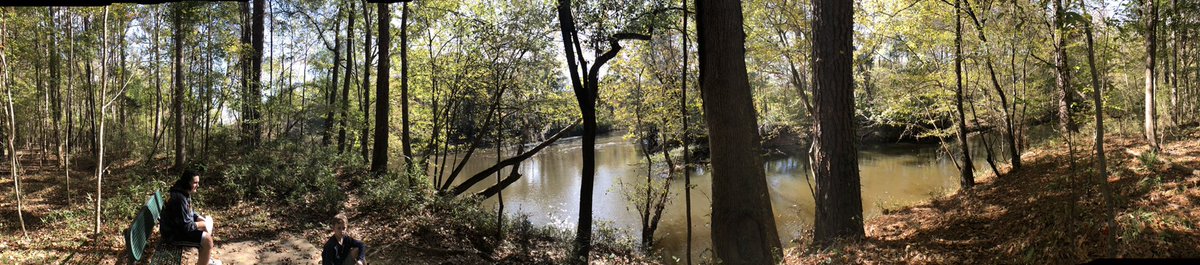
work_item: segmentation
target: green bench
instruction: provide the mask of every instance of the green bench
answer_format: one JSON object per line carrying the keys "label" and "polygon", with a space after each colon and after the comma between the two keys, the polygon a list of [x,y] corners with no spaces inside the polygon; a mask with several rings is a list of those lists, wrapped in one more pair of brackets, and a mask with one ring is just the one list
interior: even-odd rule
{"label": "green bench", "polygon": [[[131,264],[135,263],[144,259],[147,246],[155,228],[158,224],[160,220],[162,211],[165,203],[160,192],[155,192],[140,209],[130,225],[130,227],[123,232],[124,239],[130,259],[129,260]],[[165,242],[160,238],[159,243],[154,252],[153,256],[150,260],[149,264],[182,264],[182,257],[183,247],[193,247],[191,246],[182,246]]]}

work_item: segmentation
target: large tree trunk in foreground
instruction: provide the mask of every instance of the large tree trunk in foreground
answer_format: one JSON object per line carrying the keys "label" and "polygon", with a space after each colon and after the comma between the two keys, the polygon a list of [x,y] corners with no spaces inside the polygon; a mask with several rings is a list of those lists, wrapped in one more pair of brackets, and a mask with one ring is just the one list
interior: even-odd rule
{"label": "large tree trunk in foreground", "polygon": [[[698,0],[696,4],[700,79],[704,111],[710,137],[712,176],[712,240],[716,257],[723,262],[733,264],[772,264],[781,249],[760,154],[760,137],[757,131],[757,122],[745,62],[744,34],[741,2],[731,0]],[[850,72],[847,67],[845,74],[848,79]],[[846,35],[850,33],[847,25]],[[846,59],[849,63],[849,52]]]}
{"label": "large tree trunk in foreground", "polygon": [[825,243],[841,238],[850,239],[861,239],[864,235],[862,215],[861,187],[857,161],[857,145],[855,137],[852,65],[852,48],[853,4],[852,0],[815,0],[813,26],[815,38],[813,42],[815,87],[814,91],[815,107],[814,123],[815,153],[814,174],[816,178],[816,212],[814,241]]}
{"label": "large tree trunk in foreground", "polygon": [[390,57],[389,53],[390,41],[390,10],[387,3],[377,3],[378,15],[378,35],[379,39],[378,46],[379,51],[378,72],[376,88],[376,124],[374,132],[374,147],[370,170],[373,174],[383,174],[386,170],[388,159],[387,155],[388,143],[388,124],[389,98],[388,94],[389,90]]}

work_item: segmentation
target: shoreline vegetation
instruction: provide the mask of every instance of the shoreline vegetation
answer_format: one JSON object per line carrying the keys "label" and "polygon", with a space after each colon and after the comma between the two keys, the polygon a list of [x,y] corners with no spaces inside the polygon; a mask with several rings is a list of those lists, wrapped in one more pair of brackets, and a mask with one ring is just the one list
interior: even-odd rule
{"label": "shoreline vegetation", "polygon": [[[1200,258],[1200,41],[1200,5],[1194,0],[919,1],[915,0],[466,0],[332,1],[248,0],[12,7],[0,2],[0,225],[0,264],[123,264],[129,262],[124,235],[136,216],[155,216],[146,197],[166,190],[184,172],[199,172],[200,191],[188,197],[199,214],[214,216],[215,257],[230,264],[313,264],[335,218],[349,218],[347,233],[366,243],[370,263],[395,264],[871,264],[1078,263],[1100,258],[1145,257]],[[162,235],[153,235],[147,255],[153,256]],[[142,238],[129,237],[135,253]]]}
{"label": "shoreline vegetation", "polygon": [[[259,161],[227,160],[244,162],[209,166],[210,170],[202,180],[206,186],[197,200],[200,208],[222,220],[216,257],[252,257],[257,260],[226,260],[236,262],[289,261],[315,261],[315,254],[302,252],[310,245],[319,245],[329,233],[324,217],[339,213],[319,206],[337,203],[353,212],[339,212],[349,217],[352,232],[371,244],[368,255],[377,265],[403,261],[410,264],[559,264],[568,258],[573,231],[531,224],[523,215],[505,217],[502,240],[497,240],[495,211],[483,209],[475,201],[440,199],[422,186],[410,187],[402,175],[371,181],[365,167],[335,158],[321,164],[314,158],[329,154],[307,153],[291,145],[270,152],[290,151],[297,155]],[[1089,180],[1091,169],[1077,168],[1074,174],[1067,166],[1065,145],[1051,141],[1023,153],[1027,168],[1010,174],[1007,165],[1001,168],[1003,175],[998,178],[989,173],[977,179],[979,186],[966,193],[957,192],[895,209],[884,209],[883,215],[865,221],[866,240],[840,243],[828,248],[813,247],[810,238],[789,239],[782,264],[862,264],[903,262],[925,264],[1008,262],[1015,263],[1076,263],[1102,257],[1105,231],[1097,230],[1102,219],[1099,192]],[[1192,127],[1165,141],[1162,151],[1152,157],[1134,136],[1110,135],[1106,142],[1111,175],[1108,181],[1118,192],[1119,254],[1123,257],[1183,257],[1200,255],[1200,171],[1184,172],[1200,166],[1200,130]],[[68,203],[57,167],[38,168],[34,153],[19,152],[28,175],[22,179],[27,189],[25,215],[31,238],[22,240],[19,229],[1,226],[0,261],[11,264],[74,263],[123,263],[123,245],[119,233],[143,194],[162,189],[172,176],[160,174],[168,163],[156,160],[150,169],[141,161],[126,161],[114,167],[105,188],[119,191],[105,203],[105,235],[99,248],[93,247],[84,231],[88,229],[87,194],[75,190],[72,205]],[[323,204],[319,188],[296,188],[304,194],[283,203],[232,197],[237,194],[253,194],[222,183],[236,178],[248,163],[274,163],[275,168],[297,167],[281,174],[293,174],[328,166],[337,190],[353,190],[343,199]],[[599,225],[593,262],[604,264],[648,264],[669,263],[673,260],[639,250],[634,233]],[[1,196],[7,224],[16,223],[10,211],[8,194]],[[1078,167],[1086,167],[1092,158],[1076,155]],[[0,185],[12,185],[7,178]]]}

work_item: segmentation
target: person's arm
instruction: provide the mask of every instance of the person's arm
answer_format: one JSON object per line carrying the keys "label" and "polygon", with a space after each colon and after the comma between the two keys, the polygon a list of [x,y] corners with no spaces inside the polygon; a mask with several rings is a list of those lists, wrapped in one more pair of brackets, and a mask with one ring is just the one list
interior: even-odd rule
{"label": "person's arm", "polygon": [[361,241],[353,239],[351,241],[352,247],[356,248],[359,250],[357,260],[360,261],[365,261],[366,245],[366,244]]}

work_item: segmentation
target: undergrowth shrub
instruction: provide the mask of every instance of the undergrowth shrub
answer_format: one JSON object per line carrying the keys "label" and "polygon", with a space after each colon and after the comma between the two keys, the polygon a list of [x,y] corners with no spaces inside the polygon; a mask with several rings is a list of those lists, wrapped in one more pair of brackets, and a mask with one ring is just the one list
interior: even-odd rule
{"label": "undergrowth shrub", "polygon": [[[166,189],[169,185],[162,181],[147,177],[144,175],[130,175],[130,181],[125,185],[121,185],[114,193],[108,193],[107,197],[103,199],[102,212],[105,219],[120,220],[128,220],[133,218],[137,213],[148,201],[155,191],[163,192],[164,199],[166,199]],[[94,205],[94,200],[93,203],[88,205]]]}
{"label": "undergrowth shrub", "polygon": [[226,159],[224,164],[213,166],[215,172],[208,172],[203,175],[214,177],[208,182],[216,186],[216,190],[210,198],[213,203],[227,206],[246,201],[276,205],[304,205],[295,209],[297,213],[313,215],[319,219],[337,214],[345,201],[347,192],[338,184],[338,171],[348,165],[359,164],[354,162],[351,154],[339,155],[334,151],[323,148],[314,148],[287,141],[276,141],[262,146],[236,158]]}

